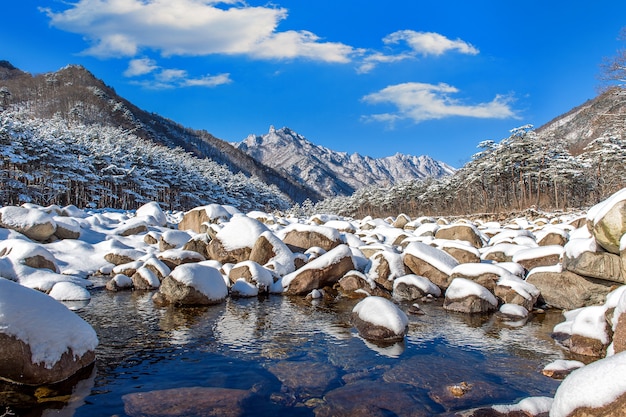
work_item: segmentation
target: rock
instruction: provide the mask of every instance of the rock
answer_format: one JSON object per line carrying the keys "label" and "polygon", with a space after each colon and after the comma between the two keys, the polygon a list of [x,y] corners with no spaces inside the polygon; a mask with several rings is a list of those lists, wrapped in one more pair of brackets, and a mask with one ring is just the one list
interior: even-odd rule
{"label": "rock", "polygon": [[411,220],[409,216],[403,213],[400,213],[396,218],[392,224],[393,227],[403,229]]}
{"label": "rock", "polygon": [[515,304],[523,307],[530,312],[540,296],[540,292],[538,288],[532,284],[513,275],[503,277],[498,281],[494,289],[494,293],[504,304]]}
{"label": "rock", "polygon": [[104,256],[105,260],[115,265],[121,265],[129,263],[137,260],[145,255],[145,253],[141,251],[133,249],[115,249]]}
{"label": "rock", "polygon": [[178,306],[191,305],[209,305],[221,303],[228,296],[228,289],[220,272],[216,269],[210,266],[199,263],[192,264],[184,264],[173,270],[171,274],[163,280],[158,292],[154,297],[155,302],[161,305],[168,304],[173,304]]}
{"label": "rock", "polygon": [[153,245],[158,244],[159,240],[159,235],[153,231],[149,231],[144,237],[143,242],[149,245]]}
{"label": "rock", "polygon": [[252,248],[249,256],[249,260],[254,261],[271,269],[282,276],[290,273],[295,270],[295,260],[294,255],[285,243],[270,231],[266,231],[260,235]]}
{"label": "rock", "polygon": [[450,282],[454,279],[459,277],[471,280],[481,285],[490,291],[493,292],[498,281],[503,277],[507,277],[511,275],[509,271],[496,264],[480,263],[469,263],[465,264],[459,264],[451,270],[449,281]]}
{"label": "rock", "polygon": [[148,256],[150,257],[146,257],[143,263],[143,267],[151,271],[155,274],[159,281],[162,281],[165,277],[171,273],[171,269],[163,262],[157,258],[152,255]]}
{"label": "rock", "polygon": [[350,248],[346,245],[341,245],[319,257],[315,259],[296,271],[283,277],[282,282],[285,293],[291,295],[306,294],[312,290],[321,288],[334,284],[349,271],[354,270],[354,264]]}
{"label": "rock", "polygon": [[131,279],[135,290],[151,290],[156,289],[160,287],[161,283],[159,279],[153,271],[145,267],[141,267],[132,275]]}
{"label": "rock", "polygon": [[422,297],[430,295],[434,297],[439,297],[441,294],[441,289],[426,278],[412,274],[406,275],[395,280],[393,284],[393,298],[397,300],[411,301],[423,298]]}
{"label": "rock", "polygon": [[416,390],[408,390],[404,384],[388,383],[382,384],[376,381],[360,381],[345,385],[326,393],[325,398],[326,402],[314,409],[315,417],[357,417],[361,416],[376,417],[382,417],[391,415],[399,417],[423,417],[436,415],[438,411],[431,400]]}
{"label": "rock", "polygon": [[206,260],[202,255],[197,252],[193,251],[178,249],[170,249],[162,252],[158,255],[157,259],[161,261],[171,270],[175,269],[178,266],[184,264],[200,262]]}
{"label": "rock", "polygon": [[283,390],[287,389],[301,399],[313,397],[320,397],[324,394],[330,383],[337,379],[338,375],[337,369],[328,363],[318,362],[286,361],[282,361],[268,368],[269,372],[276,376],[283,385]]}
{"label": "rock", "polygon": [[148,231],[148,225],[144,219],[138,218],[131,218],[116,228],[113,233],[120,236],[131,236],[149,232]]}
{"label": "rock", "polygon": [[30,385],[39,385],[56,383],[67,379],[84,368],[93,364],[95,360],[95,349],[98,343],[96,334],[92,327],[81,318],[51,297],[0,277],[0,378],[14,383]]}
{"label": "rock", "polygon": [[207,248],[210,242],[210,239],[207,234],[198,234],[189,240],[182,248],[184,250],[193,251],[198,253],[204,257],[205,259],[209,259],[209,254],[208,256]]}
{"label": "rock", "polygon": [[182,249],[185,245],[185,244],[191,240],[191,236],[187,232],[178,230],[167,230],[163,232],[159,238],[159,250],[162,252],[171,249]]}
{"label": "rock", "polygon": [[205,233],[208,229],[207,224],[216,223],[223,221],[228,221],[232,216],[231,211],[227,210],[224,206],[217,204],[211,204],[209,205],[195,208],[185,213],[182,219],[178,225],[178,230],[190,230],[196,233]]}
{"label": "rock", "polygon": [[132,279],[125,275],[121,274],[117,274],[111,279],[107,282],[105,288],[110,291],[116,292],[121,290],[132,289],[133,283]]}
{"label": "rock", "polygon": [[244,415],[244,401],[251,395],[251,391],[228,388],[197,387],[187,387],[128,394],[122,397],[125,413],[132,417],[144,417],[148,416],[157,417],[192,416],[201,417],[238,417]]}
{"label": "rock", "polygon": [[626,232],[626,188],[614,194],[606,200],[593,207],[588,211],[587,222],[587,226],[594,237],[597,243],[610,253],[616,254],[620,254],[620,240]]}
{"label": "rock", "polygon": [[250,255],[253,247],[261,235],[269,230],[264,224],[256,220],[243,215],[235,215],[231,219],[223,228],[218,231],[207,247],[207,251],[210,259],[217,260],[223,264],[228,263],[236,263],[249,260]]}
{"label": "rock", "polygon": [[48,269],[58,274],[59,270],[55,257],[42,245],[22,239],[8,239],[0,242],[0,258],[6,257],[12,260],[12,262],[29,266],[33,268],[42,269]]}
{"label": "rock", "polygon": [[458,240],[466,242],[475,248],[479,249],[483,247],[483,242],[480,233],[476,227],[470,224],[460,223],[450,225],[442,226],[435,232],[435,238],[439,239]]}
{"label": "rock", "polygon": [[55,216],[54,219],[57,227],[53,235],[60,239],[78,239],[80,236],[80,224],[76,220],[67,217]]}
{"label": "rock", "polygon": [[612,327],[614,332],[613,337],[613,343],[614,353],[618,353],[626,351],[626,291],[620,297],[617,305],[614,311],[612,322]]}
{"label": "rock", "polygon": [[154,226],[158,226],[163,227],[167,226],[167,218],[165,214],[158,203],[154,202],[149,202],[139,207],[136,211],[136,217],[144,219],[151,219],[150,224]]}
{"label": "rock", "polygon": [[542,374],[548,377],[555,379],[563,379],[575,370],[585,366],[583,362],[572,360],[557,360],[545,366],[542,371]]}
{"label": "rock", "polygon": [[558,388],[554,396],[554,401],[550,410],[550,417],[621,417],[626,415],[626,380],[624,376],[626,372],[626,352],[622,352],[612,356],[599,360],[574,371],[564,379]]}
{"label": "rock", "polygon": [[481,259],[480,257],[480,253],[477,249],[472,246],[460,242],[441,240],[437,240],[434,242],[438,248],[443,250],[457,260],[458,264],[473,263],[480,263]]}
{"label": "rock", "polygon": [[490,293],[487,289],[471,280],[460,278],[454,278],[446,291],[443,307],[447,310],[472,314],[477,313],[483,313],[497,310],[498,303],[494,295]]}
{"label": "rock", "polygon": [[388,298],[392,297],[389,292],[377,286],[375,282],[359,271],[353,270],[348,272],[338,281],[342,294],[348,297],[355,298],[363,298],[371,295]]}
{"label": "rock", "polygon": [[304,252],[313,247],[320,247],[328,251],[342,244],[341,238],[337,230],[329,227],[298,224],[293,224],[284,229],[279,236],[292,252]]}
{"label": "rock", "polygon": [[113,268],[112,273],[125,275],[130,277],[140,268],[144,265],[143,261],[138,260],[134,261],[124,264],[118,265]]}
{"label": "rock", "polygon": [[568,271],[558,272],[547,272],[536,272],[531,274],[527,277],[526,282],[531,284],[538,288],[541,294],[540,298],[547,304],[555,308],[569,310],[591,305],[599,305],[604,303],[606,296],[611,290],[611,283],[590,278],[586,278]]}
{"label": "rock", "polygon": [[441,250],[420,242],[412,242],[406,248],[403,255],[403,260],[405,265],[413,274],[425,277],[441,288],[445,289],[448,285],[448,280],[452,269],[459,264],[452,256]]}
{"label": "rock", "polygon": [[563,268],[579,275],[620,283],[626,283],[626,260],[618,255],[606,252],[595,252],[585,251],[574,257],[565,256],[563,262]]}
{"label": "rock", "polygon": [[559,263],[564,252],[564,248],[559,245],[551,245],[549,246],[545,246],[534,248],[529,248],[523,249],[515,253],[512,258],[512,261],[521,264],[526,270],[530,270],[533,268],[541,266],[548,266],[555,265]]}
{"label": "rock", "polygon": [[555,245],[564,246],[568,241],[568,234],[563,229],[555,227],[550,227],[543,229],[535,234],[537,243],[540,246],[544,246]]}
{"label": "rock", "polygon": [[367,276],[371,278],[379,285],[388,291],[392,291],[394,279],[406,275],[406,270],[403,261],[402,255],[398,253],[390,251],[380,251],[370,258],[371,262],[366,272]]}
{"label": "rock", "polygon": [[240,279],[243,279],[257,288],[259,293],[268,293],[270,288],[274,282],[274,275],[268,270],[254,261],[244,261],[233,266],[228,275],[230,281],[234,284]]}
{"label": "rock", "polygon": [[384,298],[380,297],[370,296],[359,302],[352,310],[352,321],[361,336],[366,339],[375,341],[392,342],[403,340],[408,330],[408,318],[404,312],[392,302]]}
{"label": "rock", "polygon": [[41,210],[30,208],[12,206],[0,207],[0,227],[11,229],[23,234],[29,238],[38,241],[47,241],[55,232],[57,226],[52,215],[48,214]]}
{"label": "rock", "polygon": [[483,251],[482,256],[483,259],[489,261],[494,261],[499,263],[506,262],[511,262],[515,253],[525,249],[525,247],[517,244],[501,242],[487,248]]}

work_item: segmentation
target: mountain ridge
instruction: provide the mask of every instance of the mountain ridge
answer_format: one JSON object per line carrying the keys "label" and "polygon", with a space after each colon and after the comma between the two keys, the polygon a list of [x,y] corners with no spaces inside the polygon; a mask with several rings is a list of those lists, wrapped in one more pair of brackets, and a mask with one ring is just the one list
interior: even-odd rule
{"label": "mountain ridge", "polygon": [[326,197],[349,195],[361,188],[373,185],[390,186],[401,181],[424,179],[428,177],[439,177],[452,174],[455,170],[447,164],[435,160],[428,156],[412,156],[399,153],[383,158],[374,158],[356,153],[338,152],[314,143],[287,127],[277,129],[271,125],[267,134],[261,135],[251,134],[242,141],[232,144],[260,162],[296,179],[301,183],[309,184]]}

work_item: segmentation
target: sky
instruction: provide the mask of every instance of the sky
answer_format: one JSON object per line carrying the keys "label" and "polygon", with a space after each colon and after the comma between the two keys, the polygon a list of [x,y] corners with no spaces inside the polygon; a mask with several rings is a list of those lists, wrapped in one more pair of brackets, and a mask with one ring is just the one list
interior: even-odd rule
{"label": "sky", "polygon": [[600,64],[626,45],[619,37],[620,29],[626,26],[626,1],[532,0],[519,1],[463,0],[320,0],[226,1],[203,0],[4,0],[0,40],[0,58],[31,74],[53,72],[69,64],[81,64],[135,105],[195,129],[202,129],[225,141],[239,142],[251,134],[266,134],[270,126],[290,128],[314,143],[340,152],[357,153],[377,158],[396,154],[427,155],[458,168],[471,159],[481,140],[501,141],[515,127],[531,124],[537,127],[598,95]]}

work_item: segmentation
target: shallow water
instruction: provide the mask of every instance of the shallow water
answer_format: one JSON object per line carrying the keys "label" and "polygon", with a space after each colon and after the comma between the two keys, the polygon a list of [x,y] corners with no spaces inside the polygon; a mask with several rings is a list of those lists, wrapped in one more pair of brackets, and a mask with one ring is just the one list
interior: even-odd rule
{"label": "shallow water", "polygon": [[[73,394],[69,397],[61,395],[29,408],[12,405],[7,409],[19,415],[115,416],[136,415],[176,415],[163,408],[160,414],[124,409],[129,394],[189,387],[216,387],[246,391],[245,398],[233,415],[260,416],[366,415],[374,409],[381,415],[432,415],[497,403],[511,403],[528,396],[552,396],[559,383],[541,375],[540,370],[550,361],[566,357],[566,353],[548,336],[554,325],[562,320],[559,311],[536,315],[522,326],[502,323],[494,316],[470,316],[443,311],[440,302],[421,305],[426,315],[410,315],[409,334],[402,343],[383,348],[362,340],[349,322],[350,312],[357,299],[316,305],[297,299],[279,296],[248,299],[231,299],[220,305],[198,308],[155,308],[149,292],[130,292],[110,293],[100,287],[93,290],[91,303],[76,312],[94,327],[100,339],[95,369],[90,376],[69,389]],[[471,389],[461,397],[452,396],[447,388],[465,382]],[[187,396],[185,402],[193,405],[195,392],[180,390]],[[187,412],[196,415],[219,415],[197,410]]]}

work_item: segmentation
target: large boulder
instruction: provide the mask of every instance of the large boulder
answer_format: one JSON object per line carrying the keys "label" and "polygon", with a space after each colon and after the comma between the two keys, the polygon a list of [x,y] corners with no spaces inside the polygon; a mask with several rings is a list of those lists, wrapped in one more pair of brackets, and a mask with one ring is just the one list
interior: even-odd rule
{"label": "large boulder", "polygon": [[0,378],[19,384],[39,385],[56,383],[67,379],[82,369],[93,364],[98,340],[95,332],[91,326],[56,300],[41,293],[0,277]]}
{"label": "large boulder", "polygon": [[352,310],[352,320],[360,335],[365,339],[378,341],[391,342],[402,340],[408,331],[408,318],[404,312],[392,302],[382,297],[370,296],[359,302]]}
{"label": "large boulder", "polygon": [[412,301],[427,296],[439,297],[441,294],[440,288],[424,277],[418,276],[413,274],[409,274],[398,278],[393,283],[393,298],[397,300],[403,300]]}
{"label": "large boulder", "polygon": [[532,273],[527,277],[526,282],[531,284],[538,288],[541,294],[541,298],[547,304],[555,308],[570,310],[586,306],[603,304],[607,294],[612,290],[612,283],[591,278],[587,278],[568,271],[557,272],[553,271],[538,271]]}
{"label": "large boulder", "polygon": [[347,245],[340,245],[310,262],[301,268],[283,277],[282,284],[285,293],[290,295],[305,294],[314,289],[318,289],[335,283],[347,273],[355,268],[351,250]]}
{"label": "large boulder", "polygon": [[585,251],[572,258],[566,255],[563,260],[563,268],[579,275],[620,283],[626,283],[626,259],[614,254],[600,251],[598,252]]}
{"label": "large boulder", "polygon": [[533,248],[526,248],[515,253],[512,258],[512,261],[518,263],[523,266],[526,270],[530,270],[536,267],[543,266],[549,266],[558,264],[565,251],[563,247],[559,245],[550,245]]}
{"label": "large boulder", "polygon": [[259,293],[265,293],[269,292],[270,288],[274,283],[274,276],[272,272],[254,261],[243,261],[233,266],[228,275],[229,279],[233,284],[242,279],[257,288]]}
{"label": "large boulder", "polygon": [[615,353],[626,351],[626,291],[621,295],[613,313],[612,321],[613,339],[613,348]]}
{"label": "large boulder", "polygon": [[442,226],[435,232],[435,238],[439,239],[458,240],[463,241],[478,249],[483,247],[483,240],[479,230],[474,225],[466,223],[458,223],[452,225]]}
{"label": "large boulder", "polygon": [[403,260],[405,265],[413,274],[425,277],[443,289],[448,288],[448,281],[453,268],[458,265],[457,260],[444,251],[421,242],[411,242],[405,249],[403,256]]}
{"label": "large boulder", "polygon": [[304,252],[313,247],[320,247],[328,251],[342,244],[341,236],[337,230],[330,227],[299,224],[292,224],[281,231],[279,236],[292,252]]}
{"label": "large boulder", "polygon": [[564,379],[558,388],[554,396],[554,401],[550,410],[550,417],[621,417],[626,415],[626,370],[626,352],[622,352],[592,363],[574,371]]}
{"label": "large boulder", "polygon": [[503,277],[507,277],[511,275],[509,271],[496,264],[486,263],[469,263],[465,264],[460,264],[453,268],[449,278],[449,282],[458,277],[472,280],[493,292],[496,286],[496,283]]}
{"label": "large boulder", "polygon": [[363,298],[371,295],[389,298],[390,296],[389,292],[384,289],[377,286],[375,282],[364,274],[355,270],[353,270],[348,272],[338,281],[339,287],[343,295],[352,298]]}
{"label": "large boulder", "polygon": [[443,307],[447,310],[471,314],[478,313],[483,313],[497,310],[498,302],[494,295],[484,287],[471,280],[463,278],[455,278],[450,284],[445,293],[445,298]]}
{"label": "large boulder", "polygon": [[503,277],[496,283],[496,287],[494,289],[494,293],[504,304],[515,304],[523,307],[530,312],[540,296],[540,292],[538,288],[532,284],[512,274]]}
{"label": "large boulder", "polygon": [[156,303],[160,305],[164,305],[171,304],[179,306],[194,305],[208,305],[221,303],[228,296],[228,289],[224,280],[220,272],[216,268],[200,263],[184,264],[173,270],[171,274],[164,279],[158,291],[153,298]]}
{"label": "large boulder", "polygon": [[196,233],[205,233],[208,228],[207,224],[211,224],[229,220],[232,215],[232,210],[230,210],[226,207],[218,204],[210,204],[210,205],[198,207],[186,212],[178,225],[178,230],[190,230]]}
{"label": "large boulder", "polygon": [[393,281],[398,277],[406,275],[406,271],[402,255],[396,252],[386,250],[379,252],[370,258],[371,260],[366,271],[367,276],[375,281],[379,285],[389,291],[393,291]]}
{"label": "large boulder", "polygon": [[255,219],[239,214],[233,216],[229,222],[225,224],[223,228],[218,231],[207,247],[207,252],[210,259],[216,260],[222,263],[238,263],[249,259],[253,247],[260,236],[269,230],[264,224]]}
{"label": "large boulder", "polygon": [[12,206],[0,207],[0,227],[14,230],[23,234],[31,239],[39,241],[47,241],[55,232],[57,227],[55,222],[53,216],[41,210],[34,208],[29,208]]}
{"label": "large boulder", "polygon": [[0,242],[0,258],[6,257],[12,260],[13,263],[17,263],[29,266],[36,269],[44,268],[59,273],[59,268],[55,258],[43,245],[26,240],[18,239],[8,239]]}
{"label": "large boulder", "polygon": [[136,210],[136,217],[144,219],[150,224],[155,226],[159,226],[163,227],[167,225],[167,218],[165,214],[157,202],[148,202]]}
{"label": "large boulder", "polygon": [[593,207],[588,211],[587,220],[587,225],[590,231],[599,245],[609,252],[615,254],[620,254],[620,240],[626,232],[626,187],[611,196],[606,200]]}
{"label": "large boulder", "polygon": [[249,260],[256,262],[273,270],[280,275],[285,275],[295,271],[295,259],[294,255],[284,242],[270,231],[265,231],[260,235],[252,248],[249,256]]}

